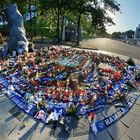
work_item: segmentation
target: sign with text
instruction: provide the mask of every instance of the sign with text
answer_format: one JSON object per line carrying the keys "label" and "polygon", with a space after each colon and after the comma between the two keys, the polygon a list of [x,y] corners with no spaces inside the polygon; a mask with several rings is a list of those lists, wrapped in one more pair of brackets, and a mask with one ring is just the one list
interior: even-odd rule
{"label": "sign with text", "polygon": [[103,120],[98,121],[96,122],[96,126],[99,132],[105,129],[109,126],[117,121],[123,116],[127,113],[134,104],[138,98],[139,96],[139,94],[138,93],[134,93],[133,95],[127,103],[124,108],[121,108],[116,112],[110,116],[106,118]]}

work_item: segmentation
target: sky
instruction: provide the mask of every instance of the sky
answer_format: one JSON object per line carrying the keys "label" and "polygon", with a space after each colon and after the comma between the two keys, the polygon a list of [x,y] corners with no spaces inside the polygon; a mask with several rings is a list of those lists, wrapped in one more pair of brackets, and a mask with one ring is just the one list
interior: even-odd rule
{"label": "sky", "polygon": [[121,6],[121,12],[114,14],[116,15],[111,14],[109,15],[113,18],[113,22],[114,21],[116,25],[113,25],[109,27],[107,27],[107,31],[108,33],[117,32],[119,31],[122,32],[129,30],[133,30],[135,31],[137,26],[138,26],[139,23],[140,25],[140,0],[117,0],[118,2]]}

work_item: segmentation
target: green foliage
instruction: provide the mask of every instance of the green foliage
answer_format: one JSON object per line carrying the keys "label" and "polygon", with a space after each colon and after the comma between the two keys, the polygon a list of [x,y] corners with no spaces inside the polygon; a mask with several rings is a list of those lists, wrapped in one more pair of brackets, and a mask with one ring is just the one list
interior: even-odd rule
{"label": "green foliage", "polygon": [[123,36],[127,36],[129,38],[133,38],[133,37],[135,33],[133,30],[129,30],[125,32],[113,32],[111,36],[112,38],[116,39],[120,39],[122,35]]}
{"label": "green foliage", "polygon": [[123,34],[120,32],[113,32],[111,36],[112,36],[112,38],[116,39],[120,39],[120,36]]}
{"label": "green foliage", "polygon": [[20,12],[23,14],[26,13],[26,12],[28,8],[28,0],[23,0],[21,3],[21,0],[1,0],[0,3],[0,9],[3,9],[12,4],[16,3]]}
{"label": "green foliage", "polygon": [[[100,34],[104,33],[106,30],[106,25],[110,25],[114,23],[112,19],[107,12],[108,11],[115,13],[115,12],[120,10],[120,6],[117,2],[116,0],[25,0],[21,2],[21,0],[2,0],[0,3],[0,7],[3,8],[12,3],[17,3],[19,10],[22,14],[29,12],[29,4],[34,5],[37,7],[37,11],[36,11],[38,16],[30,21],[25,22],[25,27],[27,32],[27,36],[31,35],[35,36],[39,35],[51,38],[57,37],[59,41],[62,37],[63,25],[67,23],[64,22],[66,19],[72,22],[77,29],[78,36],[77,37],[77,42],[79,42],[80,35],[80,29],[81,29],[88,33],[86,34],[93,35],[101,33]],[[32,25],[32,30],[31,28]]]}
{"label": "green foliage", "polygon": [[135,33],[136,32],[132,30],[128,30],[128,31],[121,33],[127,36],[129,38],[133,38]]}
{"label": "green foliage", "polygon": [[135,63],[133,59],[131,58],[130,57],[127,61],[127,64],[131,66],[135,66]]}
{"label": "green foliage", "polygon": [[82,40],[86,40],[92,38],[90,37],[94,37],[86,32],[82,32],[81,36]]}

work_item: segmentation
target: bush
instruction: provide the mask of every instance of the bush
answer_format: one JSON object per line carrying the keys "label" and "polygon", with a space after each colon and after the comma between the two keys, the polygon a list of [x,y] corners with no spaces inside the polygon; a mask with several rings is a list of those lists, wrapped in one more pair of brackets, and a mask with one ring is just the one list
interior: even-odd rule
{"label": "bush", "polygon": [[130,57],[127,61],[127,64],[131,66],[135,66],[135,63],[133,59],[131,58]]}

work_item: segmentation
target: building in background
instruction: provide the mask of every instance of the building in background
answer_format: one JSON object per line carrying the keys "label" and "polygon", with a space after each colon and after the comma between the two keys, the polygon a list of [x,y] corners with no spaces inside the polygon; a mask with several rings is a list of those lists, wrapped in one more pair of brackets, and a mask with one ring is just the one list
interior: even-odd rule
{"label": "building in background", "polygon": [[140,38],[140,23],[137,28],[136,26],[135,36],[134,34],[134,39],[139,40]]}

